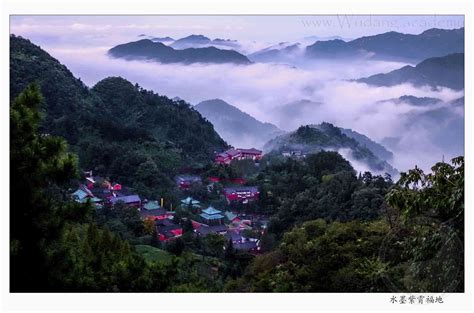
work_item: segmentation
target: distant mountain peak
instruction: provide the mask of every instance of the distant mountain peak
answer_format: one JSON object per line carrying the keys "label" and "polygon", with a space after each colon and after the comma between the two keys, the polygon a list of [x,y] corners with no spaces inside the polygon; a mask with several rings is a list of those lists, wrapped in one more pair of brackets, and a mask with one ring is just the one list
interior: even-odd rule
{"label": "distant mountain peak", "polygon": [[193,107],[213,124],[216,130],[226,141],[235,146],[240,146],[244,147],[249,146],[262,147],[265,142],[283,132],[272,124],[259,121],[249,114],[244,112],[221,99],[211,99],[199,103]]}
{"label": "distant mountain peak", "polygon": [[407,83],[413,84],[415,86],[429,86],[434,88],[441,87],[446,87],[457,90],[462,90],[464,87],[464,53],[454,53],[441,57],[435,57],[424,60],[414,67],[408,65],[396,70],[383,74],[378,74],[365,78],[359,79],[356,81],[378,86],[392,86]]}
{"label": "distant mountain peak", "polygon": [[421,33],[423,35],[438,35],[451,32],[464,32],[464,27],[460,27],[462,28],[448,30],[448,29],[433,28],[426,30]]}
{"label": "distant mountain peak", "polygon": [[157,42],[167,42],[174,41],[176,40],[168,36],[164,37],[157,37],[151,38],[152,41]]}
{"label": "distant mountain peak", "polygon": [[215,42],[236,42],[236,40],[230,39],[216,38],[212,40]]}
{"label": "distant mountain peak", "polygon": [[464,52],[464,31],[462,27],[461,29],[430,29],[416,35],[412,34],[407,34],[391,31],[375,35],[365,36],[349,41],[336,40],[318,41],[306,47],[306,56],[312,58],[347,58],[362,57],[367,58],[417,62],[428,58],[447,55],[451,53]]}
{"label": "distant mountain peak", "polygon": [[111,56],[117,58],[141,60],[145,59],[162,63],[183,63],[187,64],[196,63],[223,63],[246,64],[251,64],[250,60],[245,56],[233,50],[219,49],[215,47],[192,48],[188,48],[180,50],[173,48],[174,42],[171,47],[166,45],[161,42],[155,42],[149,39],[144,39],[137,41],[118,45],[110,49],[107,53]]}
{"label": "distant mountain peak", "polygon": [[195,35],[197,34],[193,34],[191,35],[190,35],[186,37],[184,37],[178,40],[184,39],[182,40],[209,40],[211,39],[203,35],[199,34]]}
{"label": "distant mountain peak", "polygon": [[[273,151],[279,153],[286,151],[300,151],[304,154],[316,153],[323,150],[332,151],[347,151],[347,148],[351,152],[345,156],[351,159],[363,163],[372,171],[382,173],[387,172],[393,175],[398,172],[383,158],[381,158],[371,150],[375,147],[369,144],[376,144],[367,137],[349,130],[345,130],[327,122],[322,122],[321,124],[315,125],[302,125],[292,132],[278,136],[265,144],[264,150],[268,152]],[[388,154],[390,157],[390,152],[385,150]]]}
{"label": "distant mountain peak", "polygon": [[393,99],[399,102],[404,102],[409,103],[413,105],[417,105],[422,106],[428,105],[436,103],[441,102],[441,100],[437,98],[427,97],[416,97],[412,95],[403,95],[397,99]]}

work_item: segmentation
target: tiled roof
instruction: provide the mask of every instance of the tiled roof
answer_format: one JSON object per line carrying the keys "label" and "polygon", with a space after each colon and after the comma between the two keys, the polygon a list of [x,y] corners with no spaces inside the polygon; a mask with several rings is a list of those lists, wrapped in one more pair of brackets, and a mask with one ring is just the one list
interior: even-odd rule
{"label": "tiled roof", "polygon": [[103,201],[102,199],[95,197],[91,197],[93,198],[84,198],[77,201],[81,203],[87,203],[85,202],[90,201],[92,203],[98,203]]}
{"label": "tiled roof", "polygon": [[216,225],[212,226],[209,226],[210,229],[215,232],[225,232],[227,231],[227,227],[224,225]]}
{"label": "tiled roof", "polygon": [[81,201],[82,200],[89,196],[89,194],[83,190],[81,189],[76,190],[73,194],[73,196],[77,198],[77,200]]}
{"label": "tiled roof", "polygon": [[254,186],[241,186],[237,187],[232,187],[224,188],[224,192],[228,194],[230,194],[236,192],[251,192],[255,193],[258,192],[258,187]]}
{"label": "tiled roof", "polygon": [[229,211],[226,211],[224,214],[226,218],[230,221],[232,221],[235,217],[236,219],[237,215]]}
{"label": "tiled roof", "polygon": [[158,220],[155,225],[158,231],[158,232],[162,233],[173,230],[180,229],[181,229],[181,226],[172,222],[172,221],[171,221],[167,219],[163,220]]}
{"label": "tiled roof", "polygon": [[241,152],[239,150],[233,149],[231,149],[224,152],[225,153],[233,157],[239,155]]}
{"label": "tiled roof", "polygon": [[201,181],[201,180],[200,176],[194,175],[179,175],[175,177],[176,182],[177,181],[185,181],[194,182]]}
{"label": "tiled roof", "polygon": [[201,213],[200,216],[205,219],[207,220],[211,220],[220,219],[224,218],[224,216],[220,214],[214,214],[210,215],[205,213]]}
{"label": "tiled roof", "polygon": [[160,207],[160,206],[158,202],[159,201],[148,201],[148,202],[144,204],[143,208],[146,210],[152,210],[159,209]]}
{"label": "tiled roof", "polygon": [[202,211],[204,213],[209,215],[218,214],[222,213],[222,211],[215,209],[215,208],[211,206],[206,209]]}
{"label": "tiled roof", "polygon": [[158,209],[142,210],[141,209],[140,214],[143,216],[161,216],[167,214],[167,212],[165,209],[161,208],[156,208]]}
{"label": "tiled roof", "polygon": [[234,244],[233,247],[237,250],[241,250],[248,251],[253,249],[257,247],[257,242],[251,241],[246,241],[248,242],[238,243]]}
{"label": "tiled roof", "polygon": [[234,231],[228,231],[225,235],[226,238],[231,240],[233,241],[237,241],[242,240],[242,237],[238,232]]}
{"label": "tiled roof", "polygon": [[129,203],[140,202],[140,197],[137,195],[131,195],[127,196],[117,197],[111,199],[110,201],[114,204],[120,201],[124,202],[125,204]]}
{"label": "tiled roof", "polygon": [[188,198],[181,200],[181,203],[187,205],[199,206],[200,202],[190,197],[186,197]]}
{"label": "tiled roof", "polygon": [[196,229],[196,232],[199,234],[204,236],[211,233],[215,233],[207,226],[201,225],[200,227]]}
{"label": "tiled roof", "polygon": [[199,235],[205,235],[203,236],[213,233],[220,233],[225,232],[227,231],[227,227],[224,225],[219,225],[211,226],[201,225],[200,227],[196,229],[197,233],[201,234]]}
{"label": "tiled roof", "polygon": [[238,148],[240,149],[236,149],[242,153],[251,154],[262,154],[262,151],[254,148],[248,149],[244,149]]}

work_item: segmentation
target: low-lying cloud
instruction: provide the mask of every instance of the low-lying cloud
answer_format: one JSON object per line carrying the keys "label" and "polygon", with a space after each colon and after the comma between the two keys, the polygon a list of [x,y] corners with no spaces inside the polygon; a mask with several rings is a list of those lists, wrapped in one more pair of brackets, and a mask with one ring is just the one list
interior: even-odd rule
{"label": "low-lying cloud", "polygon": [[[406,95],[437,98],[442,100],[441,106],[448,106],[448,102],[463,96],[463,92],[456,91],[446,88],[434,90],[428,87],[419,88],[406,84],[390,87],[375,87],[349,80],[396,69],[406,65],[405,63],[364,60],[336,61],[318,61],[298,64],[298,67],[291,65],[258,63],[246,66],[206,64],[183,65],[179,64],[160,64],[152,62],[130,61],[110,58],[106,54],[108,46],[97,46],[85,48],[58,45],[60,46],[43,46],[52,56],[58,59],[89,86],[108,76],[121,76],[148,89],[172,98],[179,97],[195,105],[204,100],[219,98],[250,114],[261,121],[273,123],[283,130],[290,131],[303,124],[315,124],[326,121],[344,128],[349,128],[366,135],[376,141],[385,143],[394,153],[393,165],[400,170],[412,168],[415,164],[426,169],[445,155],[446,159],[457,155],[461,151],[448,151],[443,148],[429,135],[435,131],[429,127],[437,127],[429,124],[418,124],[412,118],[434,107],[416,107],[409,104],[392,101],[384,101]],[[304,99],[313,104],[294,109],[294,114],[278,114],[279,110],[292,111],[290,104]],[[397,144],[389,144],[388,138],[397,138]],[[458,109],[455,114],[463,119],[463,111]]]}

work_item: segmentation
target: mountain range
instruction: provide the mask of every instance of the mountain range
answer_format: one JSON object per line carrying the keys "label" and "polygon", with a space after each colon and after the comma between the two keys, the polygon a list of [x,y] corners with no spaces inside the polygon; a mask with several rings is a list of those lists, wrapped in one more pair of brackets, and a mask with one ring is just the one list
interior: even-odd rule
{"label": "mountain range", "polygon": [[237,147],[252,147],[261,148],[264,143],[278,135],[284,133],[279,128],[272,124],[259,121],[250,115],[244,112],[224,101],[219,99],[214,99],[201,102],[194,106],[197,111],[214,125],[215,129],[219,134],[223,138],[230,144]]}
{"label": "mountain range", "polygon": [[301,50],[301,45],[298,43],[293,43],[283,42],[276,45],[268,47],[264,49],[260,50],[248,55],[249,59],[254,62],[263,62],[261,63],[270,62],[280,62],[289,61],[293,58],[299,57],[299,53]]}
{"label": "mountain range", "polygon": [[[387,161],[374,154],[370,148],[360,142],[370,142],[367,137],[363,138],[360,134],[356,135],[351,131],[347,130],[343,130],[329,123],[324,122],[318,125],[312,125],[300,126],[296,131],[281,135],[267,142],[264,147],[264,151],[281,153],[284,151],[292,151],[296,150],[306,154],[311,153],[316,153],[323,150],[337,151],[352,163],[355,168],[362,166],[354,166],[355,163],[359,163],[368,170],[375,172],[382,173],[386,172],[392,175],[399,173]],[[380,149],[381,145],[377,145],[379,149],[379,156],[381,151],[390,157],[388,150]],[[374,144],[370,144],[373,150]],[[351,136],[344,134],[348,132]],[[352,138],[352,136],[356,137],[359,139]]]}
{"label": "mountain range", "polygon": [[176,40],[168,36],[165,37],[150,37],[149,39],[155,42],[159,42],[166,43],[173,42]]}
{"label": "mountain range", "polygon": [[[159,191],[147,190],[146,186],[161,186],[169,188],[173,183],[172,178],[182,166],[188,167],[207,163],[213,160],[215,151],[225,151],[229,146],[215,131],[212,125],[184,101],[175,101],[142,88],[120,77],[106,77],[91,88],[87,87],[64,66],[46,52],[26,39],[12,35],[10,39],[10,92],[12,100],[31,83],[37,83],[44,98],[42,109],[43,117],[40,129],[42,133],[63,137],[68,141],[70,149],[78,154],[81,168],[89,169],[131,185],[141,181],[141,186],[135,186],[146,194]],[[148,178],[138,177],[146,174]]]}
{"label": "mountain range", "polygon": [[440,86],[451,88],[456,90],[460,90],[464,89],[464,53],[455,53],[440,57],[435,57],[427,59],[414,66],[408,65],[396,70],[383,74],[378,74],[365,78],[358,79],[357,81],[377,86],[392,86],[405,83],[409,83],[415,86],[422,86],[426,85],[434,88]]}
{"label": "mountain range", "polygon": [[432,28],[417,35],[399,33],[393,31],[371,36],[365,36],[346,42],[338,39],[326,41],[318,41],[311,45],[306,47],[306,56],[310,58],[315,58],[324,59],[364,57],[368,58],[390,60],[400,60],[412,62],[418,62],[433,57],[443,56],[448,54],[464,52],[464,28],[448,30]]}
{"label": "mountain range", "polygon": [[[391,99],[377,102],[382,106],[388,103],[403,104],[413,106],[414,109],[409,110],[403,114],[400,120],[403,121],[402,129],[414,136],[422,136],[424,141],[431,143],[440,151],[444,151],[455,154],[464,154],[464,96],[450,101],[444,101],[440,99],[427,97],[417,97],[410,95],[405,95],[398,98]],[[394,136],[382,139],[381,142],[385,147],[395,150],[402,150],[407,147],[402,147],[403,143],[400,142],[401,137]],[[429,132],[424,131],[429,129]]]}
{"label": "mountain range", "polygon": [[[349,59],[360,58],[382,60],[401,61],[412,64],[420,62],[426,59],[464,52],[464,28],[446,30],[446,29],[431,28],[419,34],[406,34],[393,31],[370,36],[366,36],[350,40],[335,36],[329,37],[307,36],[299,42],[281,42],[253,52],[247,55],[248,50],[238,40],[217,38],[213,39],[200,34],[194,34],[178,39],[174,39],[168,36],[160,37],[141,35],[142,40],[128,43],[114,47],[109,52],[112,56],[132,59],[149,59],[164,63],[230,63],[245,64],[250,62],[275,63],[288,63],[303,67],[308,60],[329,59]],[[163,45],[152,45],[151,43],[161,44]]]}
{"label": "mountain range", "polygon": [[[229,143],[234,146],[245,147],[243,146],[262,148],[264,144],[286,133],[271,123],[264,123],[224,101],[219,99],[202,101],[193,107],[213,124],[217,132]],[[342,134],[353,139],[362,147],[366,147],[373,155],[381,160],[389,162],[393,159],[393,153],[380,144],[372,140],[366,136],[350,129],[339,128]],[[309,125],[318,130],[323,129],[330,130],[328,123],[326,129],[320,125]]]}
{"label": "mountain range", "polygon": [[378,102],[381,103],[392,102],[397,104],[406,103],[407,103],[413,106],[420,107],[424,107],[429,106],[442,102],[442,100],[437,98],[427,97],[417,97],[410,95],[403,95],[403,96],[393,99],[386,100],[380,101]]}
{"label": "mountain range", "polygon": [[166,45],[158,41],[155,42],[149,39],[144,39],[137,41],[118,45],[108,50],[108,55],[115,58],[122,58],[128,60],[148,60],[163,63],[182,63],[186,64],[199,63],[219,63],[246,64],[251,64],[250,60],[245,56],[233,50],[225,50],[214,47],[190,48],[180,50]]}
{"label": "mountain range", "polygon": [[201,35],[192,35],[176,40],[170,44],[173,48],[178,49],[196,48],[201,47],[206,47],[215,46],[221,48],[239,48],[240,44],[236,40],[216,38],[211,40],[211,39],[205,36]]}

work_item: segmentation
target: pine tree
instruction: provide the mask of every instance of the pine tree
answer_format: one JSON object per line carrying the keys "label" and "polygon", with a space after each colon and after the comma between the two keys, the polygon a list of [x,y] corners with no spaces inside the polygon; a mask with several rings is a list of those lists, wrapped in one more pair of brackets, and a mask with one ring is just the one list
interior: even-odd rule
{"label": "pine tree", "polygon": [[[60,233],[70,214],[71,206],[61,201],[63,197],[60,191],[60,185],[77,175],[76,157],[67,153],[67,145],[62,139],[44,134],[38,134],[38,126],[40,119],[39,107],[42,102],[42,98],[38,86],[30,85],[12,103],[10,113],[10,180],[12,205],[10,210],[11,214],[10,224],[11,234],[11,289],[15,291],[44,289],[48,272],[44,252],[52,241],[58,238]],[[87,209],[76,208],[84,213],[82,217],[86,215]]]}

